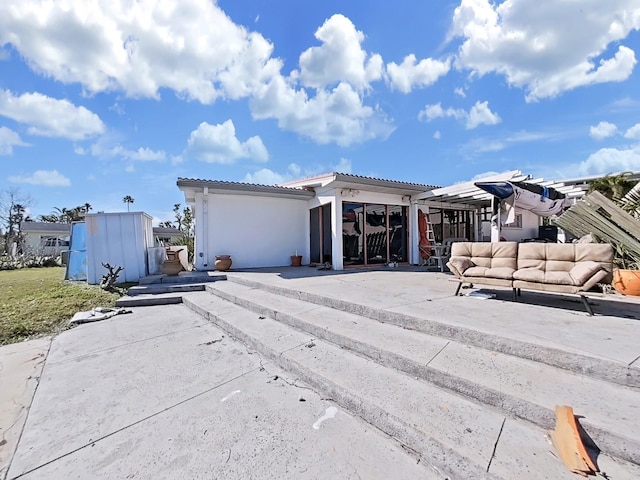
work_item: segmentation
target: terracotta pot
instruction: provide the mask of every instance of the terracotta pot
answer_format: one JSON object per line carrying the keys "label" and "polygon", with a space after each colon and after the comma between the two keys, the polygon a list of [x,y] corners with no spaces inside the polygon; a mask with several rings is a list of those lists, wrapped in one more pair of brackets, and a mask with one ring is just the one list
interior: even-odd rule
{"label": "terracotta pot", "polygon": [[613,271],[613,285],[616,290],[623,295],[640,296],[640,270],[632,270],[618,269]]}
{"label": "terracotta pot", "polygon": [[291,261],[291,266],[297,266],[295,267],[301,266],[302,262],[302,256],[300,255],[293,255],[290,257]]}
{"label": "terracotta pot", "polygon": [[232,260],[230,256],[231,255],[219,255],[215,257],[216,259],[214,263],[215,267],[218,271],[225,271],[229,270],[232,264]]}
{"label": "terracotta pot", "polygon": [[177,260],[168,260],[163,263],[161,269],[163,274],[168,275],[176,275],[184,269],[179,259]]}

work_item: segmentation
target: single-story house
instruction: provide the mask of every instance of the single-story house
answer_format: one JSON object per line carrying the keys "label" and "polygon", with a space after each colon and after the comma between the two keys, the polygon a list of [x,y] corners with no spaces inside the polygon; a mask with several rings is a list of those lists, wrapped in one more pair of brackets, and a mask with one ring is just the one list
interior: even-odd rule
{"label": "single-story house", "polygon": [[[24,234],[22,246],[23,252],[36,252],[43,255],[52,256],[60,255],[62,251],[68,250],[71,231],[71,224],[67,223],[33,222],[21,222],[21,232]],[[182,237],[182,233],[178,228],[158,227],[152,228],[155,245],[165,246],[170,245]]]}
{"label": "single-story house", "polygon": [[[429,226],[430,242],[440,243],[449,238],[465,238],[471,241],[530,240],[539,237],[542,218],[526,210],[515,208],[515,222],[504,226],[492,217],[494,197],[474,185],[474,181],[443,187],[339,173],[329,173],[277,185],[263,185],[215,180],[179,178],[176,183],[194,213],[195,225],[194,267],[200,270],[213,269],[216,255],[231,255],[234,268],[274,267],[290,265],[292,255],[302,255],[303,263],[320,264],[329,262],[334,270],[354,267],[379,265],[391,262],[419,264],[421,260],[418,246],[421,239],[418,217],[424,213]],[[480,179],[484,181],[528,182],[555,189],[565,194],[567,206],[584,195],[590,182],[600,176],[558,181],[543,181],[516,170]]]}
{"label": "single-story house", "polygon": [[70,224],[60,223],[36,222],[22,222],[20,227],[23,235],[22,252],[36,252],[43,255],[59,256],[62,250],[67,250],[69,246],[70,228]]}

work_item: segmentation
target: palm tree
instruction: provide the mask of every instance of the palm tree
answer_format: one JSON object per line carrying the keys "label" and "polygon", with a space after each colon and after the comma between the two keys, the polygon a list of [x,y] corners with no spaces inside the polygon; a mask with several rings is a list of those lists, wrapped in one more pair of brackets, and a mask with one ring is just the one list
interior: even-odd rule
{"label": "palm tree", "polygon": [[636,182],[627,178],[632,172],[626,172],[615,175],[610,174],[595,180],[589,183],[588,193],[595,191],[602,193],[606,197],[615,202],[620,202],[625,195],[635,186]]}
{"label": "palm tree", "polygon": [[84,213],[89,213],[89,212],[92,208],[91,204],[89,203],[85,203],[82,207],[84,211]]}
{"label": "palm tree", "polygon": [[128,195],[124,197],[123,198],[123,202],[127,204],[127,210],[129,213],[130,209],[130,204],[134,203],[134,199],[129,195]]}

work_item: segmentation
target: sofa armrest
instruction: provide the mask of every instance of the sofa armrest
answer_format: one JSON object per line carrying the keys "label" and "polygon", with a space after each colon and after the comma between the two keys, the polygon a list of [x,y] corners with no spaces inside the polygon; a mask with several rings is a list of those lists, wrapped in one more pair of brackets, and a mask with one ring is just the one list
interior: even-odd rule
{"label": "sofa armrest", "polygon": [[467,257],[457,256],[454,257],[450,257],[449,261],[447,265],[451,271],[459,277],[462,276],[467,269],[476,265],[470,258]]}
{"label": "sofa armrest", "polygon": [[603,270],[602,266],[598,263],[594,261],[586,261],[582,262],[579,262],[568,272],[575,286],[582,286],[586,284],[594,275]]}

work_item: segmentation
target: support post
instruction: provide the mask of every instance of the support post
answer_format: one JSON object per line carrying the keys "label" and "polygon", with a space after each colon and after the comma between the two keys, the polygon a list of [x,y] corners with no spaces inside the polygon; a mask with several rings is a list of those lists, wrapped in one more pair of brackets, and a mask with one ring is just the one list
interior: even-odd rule
{"label": "support post", "polygon": [[581,299],[583,304],[589,315],[589,316],[593,316],[594,314],[590,304],[589,303],[587,297],[583,295],[579,295]]}

